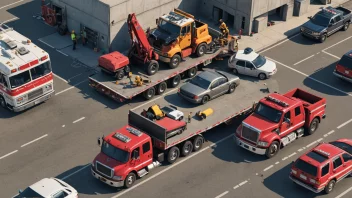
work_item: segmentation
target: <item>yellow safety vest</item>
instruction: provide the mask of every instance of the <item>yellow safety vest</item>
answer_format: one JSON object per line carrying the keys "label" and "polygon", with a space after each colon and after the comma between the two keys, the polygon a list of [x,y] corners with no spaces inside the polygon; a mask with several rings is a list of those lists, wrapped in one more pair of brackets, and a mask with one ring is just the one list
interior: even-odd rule
{"label": "yellow safety vest", "polygon": [[76,39],[76,36],[73,32],[71,35],[71,39],[74,40]]}

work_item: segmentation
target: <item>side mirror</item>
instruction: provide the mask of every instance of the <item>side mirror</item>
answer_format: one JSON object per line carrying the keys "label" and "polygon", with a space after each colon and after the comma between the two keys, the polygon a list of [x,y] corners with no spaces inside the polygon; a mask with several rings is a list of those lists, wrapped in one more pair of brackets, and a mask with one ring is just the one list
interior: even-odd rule
{"label": "side mirror", "polygon": [[290,123],[290,119],[286,118],[284,118],[284,122],[288,123],[289,125]]}
{"label": "side mirror", "polygon": [[100,147],[101,144],[101,139],[102,138],[98,137],[97,142]]}
{"label": "side mirror", "polygon": [[136,160],[137,158],[138,160],[138,152],[135,150],[134,150],[132,155],[132,159]]}

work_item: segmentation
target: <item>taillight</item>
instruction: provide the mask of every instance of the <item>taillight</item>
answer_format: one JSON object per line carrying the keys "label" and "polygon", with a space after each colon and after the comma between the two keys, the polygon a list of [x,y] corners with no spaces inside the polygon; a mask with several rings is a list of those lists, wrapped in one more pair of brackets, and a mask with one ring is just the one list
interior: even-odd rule
{"label": "taillight", "polygon": [[311,177],[310,182],[317,185],[320,185],[320,183],[319,179],[312,179]]}
{"label": "taillight", "polygon": [[196,95],[195,94],[194,99],[198,99],[199,97]]}
{"label": "taillight", "polygon": [[16,72],[18,70],[16,69],[12,69],[11,72],[12,73]]}
{"label": "taillight", "polygon": [[43,61],[47,59],[48,58],[47,54],[46,56],[44,56],[39,60]]}

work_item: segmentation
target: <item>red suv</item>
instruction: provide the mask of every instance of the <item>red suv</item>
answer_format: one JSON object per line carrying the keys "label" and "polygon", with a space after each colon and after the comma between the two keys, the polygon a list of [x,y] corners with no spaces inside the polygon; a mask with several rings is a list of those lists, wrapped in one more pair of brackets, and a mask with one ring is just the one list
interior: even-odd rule
{"label": "red suv", "polygon": [[352,83],[352,50],[343,55],[339,62],[338,62],[334,71],[333,74],[338,77],[342,79]]}
{"label": "red suv", "polygon": [[292,180],[297,184],[306,188],[316,193],[318,193],[324,190],[328,194],[332,191],[336,183],[340,181],[347,176],[352,174],[352,139],[341,139],[328,143],[321,143],[311,150],[303,155],[294,162],[291,169],[290,178]]}

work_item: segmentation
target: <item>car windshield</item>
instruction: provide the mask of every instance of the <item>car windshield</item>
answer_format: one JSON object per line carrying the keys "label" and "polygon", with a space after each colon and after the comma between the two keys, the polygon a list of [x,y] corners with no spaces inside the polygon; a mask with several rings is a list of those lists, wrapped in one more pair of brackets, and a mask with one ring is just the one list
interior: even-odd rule
{"label": "car windshield", "polygon": [[266,60],[264,56],[260,55],[259,54],[257,58],[253,60],[253,63],[256,68],[259,68],[263,66],[266,62]]}
{"label": "car windshield", "polygon": [[324,16],[320,14],[316,14],[315,16],[311,18],[311,22],[312,22],[317,25],[325,27],[329,25],[330,21],[330,18]]}
{"label": "car windshield", "polygon": [[318,168],[315,166],[304,161],[300,159],[298,159],[294,166],[298,169],[306,173],[311,175],[312,176],[316,177],[318,172]]}
{"label": "car windshield", "polygon": [[124,163],[128,162],[129,157],[129,153],[125,151],[115,147],[108,143],[109,142],[104,141],[101,148],[102,153],[103,153],[108,156],[120,162]]}
{"label": "car windshield", "polygon": [[335,142],[331,142],[329,143],[347,152],[352,155],[352,146],[348,144],[341,142],[333,141]]}
{"label": "car windshield", "polygon": [[171,34],[180,34],[180,27],[171,23],[168,22],[162,19],[161,20],[159,23],[159,28],[160,28],[165,31]]}
{"label": "car windshield", "polygon": [[273,122],[278,123],[280,121],[282,114],[282,112],[273,108],[263,104],[264,103],[259,103],[256,108],[255,111],[255,113]]}
{"label": "car windshield", "polygon": [[195,76],[195,77],[191,79],[190,83],[200,87],[204,89],[208,89],[210,84],[212,83],[210,82],[209,81],[204,79],[199,76]]}
{"label": "car windshield", "polygon": [[29,187],[27,188],[21,193],[16,197],[21,198],[27,198],[32,197],[41,198],[45,198],[39,194],[31,188]]}
{"label": "car windshield", "polygon": [[351,69],[352,69],[352,57],[351,57],[344,55],[338,63],[340,65],[346,68]]}
{"label": "car windshield", "polygon": [[45,62],[31,69],[18,74],[13,76],[9,77],[10,85],[12,89],[15,88],[19,87],[31,81],[39,78],[46,75],[52,71],[50,63],[50,61]]}

